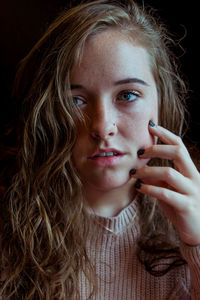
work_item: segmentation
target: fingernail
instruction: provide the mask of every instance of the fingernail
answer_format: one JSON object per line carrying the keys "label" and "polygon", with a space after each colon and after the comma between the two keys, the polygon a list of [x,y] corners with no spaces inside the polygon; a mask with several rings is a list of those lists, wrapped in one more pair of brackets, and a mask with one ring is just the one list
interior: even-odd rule
{"label": "fingernail", "polygon": [[139,149],[137,152],[137,153],[139,156],[144,154],[145,153],[145,149]]}
{"label": "fingernail", "polygon": [[136,169],[131,169],[130,171],[130,175],[134,175],[136,173]]}
{"label": "fingernail", "polygon": [[155,127],[155,123],[154,122],[150,120],[149,123],[149,124],[151,127]]}
{"label": "fingernail", "polygon": [[135,187],[136,189],[140,189],[141,187],[141,181],[139,180],[135,183]]}

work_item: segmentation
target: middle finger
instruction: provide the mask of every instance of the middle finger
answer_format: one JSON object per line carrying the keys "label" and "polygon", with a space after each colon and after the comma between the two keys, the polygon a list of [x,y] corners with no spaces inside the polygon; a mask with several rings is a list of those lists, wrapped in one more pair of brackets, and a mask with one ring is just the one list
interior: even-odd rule
{"label": "middle finger", "polygon": [[160,182],[163,182],[169,186],[170,186],[178,192],[184,194],[188,194],[192,193],[191,181],[180,173],[174,169],[169,167],[154,167],[144,166],[146,167],[136,170],[136,172],[132,177],[140,179],[145,179],[145,183],[149,184],[148,183],[148,179],[150,183],[154,180],[155,184],[156,186],[158,181],[160,186]]}

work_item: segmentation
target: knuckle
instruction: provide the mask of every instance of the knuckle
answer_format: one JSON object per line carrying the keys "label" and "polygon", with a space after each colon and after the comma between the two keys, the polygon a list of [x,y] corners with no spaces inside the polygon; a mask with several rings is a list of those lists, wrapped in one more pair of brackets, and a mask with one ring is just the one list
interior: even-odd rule
{"label": "knuckle", "polygon": [[160,197],[165,201],[167,202],[169,199],[169,194],[167,190],[168,189],[163,189],[160,193]]}
{"label": "knuckle", "polygon": [[180,136],[176,136],[177,142],[178,144],[182,145],[182,138]]}
{"label": "knuckle", "polygon": [[183,156],[184,152],[183,154],[183,147],[180,146],[182,145],[178,145],[176,148],[175,153],[174,152],[175,156],[176,160],[177,159]]}
{"label": "knuckle", "polygon": [[173,179],[174,174],[174,170],[170,167],[166,167],[164,176],[165,176],[166,179]]}

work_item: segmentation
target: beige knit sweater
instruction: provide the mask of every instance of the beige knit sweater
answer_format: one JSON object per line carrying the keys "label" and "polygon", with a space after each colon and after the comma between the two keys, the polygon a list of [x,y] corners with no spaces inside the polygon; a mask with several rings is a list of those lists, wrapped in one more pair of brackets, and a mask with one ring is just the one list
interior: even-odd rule
{"label": "beige knit sweater", "polygon": [[[114,217],[107,218],[95,216],[96,225],[91,229],[87,245],[88,253],[93,262],[97,266],[98,284],[98,292],[96,296],[92,296],[91,300],[187,300],[200,300],[200,247],[190,247],[185,245],[181,245],[181,251],[182,255],[188,264],[174,269],[169,272],[165,275],[161,277],[155,277],[149,274],[138,260],[136,256],[136,240],[139,233],[138,218],[138,204],[136,199],[118,215]],[[89,292],[89,285],[85,278],[84,274],[80,274],[80,284],[81,300],[87,299]],[[97,230],[101,233],[97,236]],[[110,232],[109,229],[114,232]]]}

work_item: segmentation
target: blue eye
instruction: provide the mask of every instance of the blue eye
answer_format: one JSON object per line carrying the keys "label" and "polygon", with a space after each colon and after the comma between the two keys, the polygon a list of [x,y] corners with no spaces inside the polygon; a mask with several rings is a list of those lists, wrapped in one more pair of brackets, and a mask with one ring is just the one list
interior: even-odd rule
{"label": "blue eye", "polygon": [[84,104],[84,100],[83,100],[78,97],[75,97],[74,95],[73,100],[74,104],[77,106]]}
{"label": "blue eye", "polygon": [[139,96],[139,93],[134,91],[124,91],[126,92],[121,92],[118,97],[118,100],[125,102],[132,102],[136,100]]}

